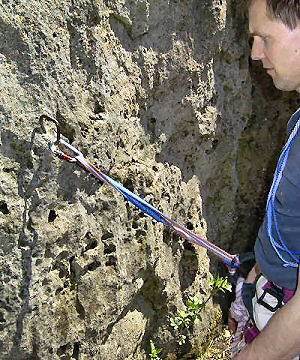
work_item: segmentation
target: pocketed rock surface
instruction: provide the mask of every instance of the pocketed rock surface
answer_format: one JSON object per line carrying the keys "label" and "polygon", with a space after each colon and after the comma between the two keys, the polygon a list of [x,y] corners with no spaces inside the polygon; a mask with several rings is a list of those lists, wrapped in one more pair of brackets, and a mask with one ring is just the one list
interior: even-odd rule
{"label": "pocketed rock surface", "polygon": [[[109,175],[183,225],[227,249],[239,250],[245,247],[257,215],[248,221],[247,214],[256,207],[248,191],[246,179],[250,179],[258,190],[257,197],[264,191],[265,176],[257,176],[280,142],[257,143],[258,149],[264,146],[266,153],[251,172],[251,146],[256,140],[253,119],[245,19],[238,13],[236,4],[217,0],[193,1],[157,0],[78,1],[12,0],[0,4],[0,180],[0,359],[81,359],[146,359],[150,351],[149,340],[164,350],[163,356],[175,359],[197,349],[214,319],[215,306],[210,302],[199,325],[195,326],[185,348],[177,346],[168,319],[182,308],[191,294],[205,300],[209,294],[209,258],[205,250],[191,245],[126,202],[120,194],[89,176],[77,166],[54,157],[48,145],[55,140],[55,126],[48,121],[40,122],[39,116],[46,113],[59,121],[63,138],[79,149],[96,165],[109,171]],[[271,127],[274,111],[260,96],[259,111],[265,106],[265,128],[272,139],[285,128],[282,121]],[[235,244],[230,244],[238,226],[244,237]],[[251,92],[263,93],[263,85],[254,82]],[[283,101],[274,95],[268,101],[272,104]],[[248,195],[251,208],[242,202]]]}

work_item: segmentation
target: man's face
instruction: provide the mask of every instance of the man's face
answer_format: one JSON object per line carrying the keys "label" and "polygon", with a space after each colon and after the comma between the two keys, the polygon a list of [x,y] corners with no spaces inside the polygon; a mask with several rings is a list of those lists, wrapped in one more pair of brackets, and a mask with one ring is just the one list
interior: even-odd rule
{"label": "man's face", "polygon": [[284,24],[280,20],[274,19],[267,15],[266,0],[252,0],[249,10],[249,29],[254,41],[252,46],[251,57],[254,60],[260,60],[267,73],[272,77],[275,87],[281,90],[288,91],[295,90],[300,92],[300,22],[295,29],[291,30]]}

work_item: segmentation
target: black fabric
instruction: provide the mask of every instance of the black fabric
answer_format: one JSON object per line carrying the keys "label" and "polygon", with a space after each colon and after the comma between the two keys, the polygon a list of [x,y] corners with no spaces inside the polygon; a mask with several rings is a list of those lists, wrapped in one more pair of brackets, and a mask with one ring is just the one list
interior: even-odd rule
{"label": "black fabric", "polygon": [[249,313],[250,317],[254,324],[253,313],[253,309],[252,298],[254,297],[256,288],[256,282],[252,283],[244,283],[242,287],[242,291],[241,293],[243,302]]}

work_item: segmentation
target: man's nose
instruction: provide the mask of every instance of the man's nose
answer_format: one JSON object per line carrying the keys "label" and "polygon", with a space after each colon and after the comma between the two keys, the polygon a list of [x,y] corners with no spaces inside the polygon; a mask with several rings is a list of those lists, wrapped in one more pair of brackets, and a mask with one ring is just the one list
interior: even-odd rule
{"label": "man's nose", "polygon": [[260,37],[254,36],[253,41],[252,49],[251,52],[251,56],[252,60],[261,60],[265,57],[264,50],[264,43],[262,39]]}

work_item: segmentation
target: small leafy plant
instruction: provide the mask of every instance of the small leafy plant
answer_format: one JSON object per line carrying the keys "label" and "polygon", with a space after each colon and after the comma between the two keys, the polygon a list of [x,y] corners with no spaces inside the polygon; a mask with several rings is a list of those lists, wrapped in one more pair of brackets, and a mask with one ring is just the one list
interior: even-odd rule
{"label": "small leafy plant", "polygon": [[150,351],[151,351],[149,355],[150,357],[150,359],[155,360],[161,360],[160,356],[159,356],[162,351],[162,349],[158,348],[157,349],[153,341],[151,339],[150,341]]}
{"label": "small leafy plant", "polygon": [[176,335],[176,339],[179,345],[185,344],[191,327],[195,324],[199,323],[202,319],[200,313],[205,307],[208,302],[216,293],[220,291],[224,292],[227,291],[231,291],[231,284],[229,283],[227,278],[223,278],[218,275],[215,277],[211,276],[209,282],[211,289],[210,295],[205,301],[201,301],[195,296],[189,298],[186,306],[188,311],[180,310],[177,312],[177,316],[170,317],[170,325],[174,330]]}
{"label": "small leafy plant", "polygon": [[227,291],[231,292],[232,290],[232,286],[229,282],[227,278],[220,277],[218,274],[217,277],[213,277],[212,274],[209,281],[209,284],[212,288],[212,292],[216,293],[216,292],[220,291],[224,292]]}
{"label": "small leafy plant", "polygon": [[[180,345],[184,345],[186,342],[191,329],[193,325],[198,323],[202,320],[201,313],[209,301],[214,295],[220,291],[223,292],[232,290],[231,285],[226,278],[220,277],[218,274],[215,278],[211,275],[209,282],[211,289],[209,296],[203,301],[199,300],[196,296],[189,297],[186,306],[186,310],[178,310],[177,315],[169,318],[170,325],[173,329],[175,333],[177,343]],[[150,359],[155,360],[162,360],[160,356],[162,349],[156,347],[153,341],[150,339]]]}

